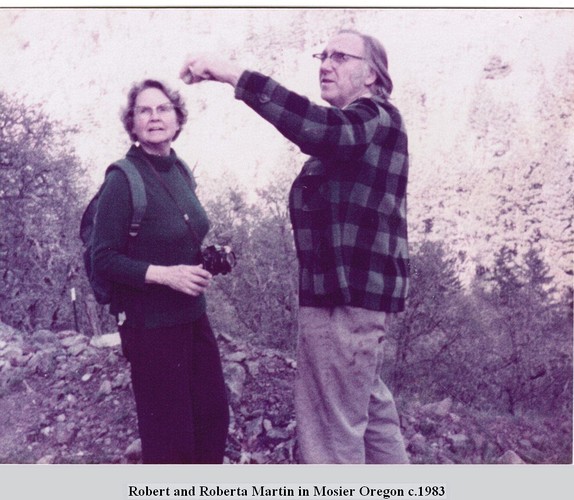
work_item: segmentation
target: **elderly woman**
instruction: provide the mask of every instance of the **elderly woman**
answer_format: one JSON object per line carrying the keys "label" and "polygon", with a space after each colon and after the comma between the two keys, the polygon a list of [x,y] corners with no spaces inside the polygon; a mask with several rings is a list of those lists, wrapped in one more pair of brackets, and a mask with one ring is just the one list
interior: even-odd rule
{"label": "elderly woman", "polygon": [[101,193],[95,224],[94,266],[97,273],[114,283],[110,312],[118,319],[123,351],[130,364],[144,463],[222,463],[229,422],[229,412],[219,350],[207,316],[204,292],[213,276],[201,266],[200,245],[208,230],[208,218],[194,190],[194,183],[171,146],[180,133],[187,118],[187,111],[179,94],[157,80],[146,80],[131,87],[122,120],[133,143],[125,158],[136,167],[144,182],[147,200],[147,206],[137,238],[129,237],[132,207],[128,182],[122,171],[111,169],[107,176]]}

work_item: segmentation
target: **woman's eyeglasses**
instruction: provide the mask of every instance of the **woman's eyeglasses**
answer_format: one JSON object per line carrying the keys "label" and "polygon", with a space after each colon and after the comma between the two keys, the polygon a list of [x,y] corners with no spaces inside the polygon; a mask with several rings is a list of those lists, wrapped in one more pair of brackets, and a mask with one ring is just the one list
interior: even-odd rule
{"label": "woman's eyeglasses", "polygon": [[158,115],[163,116],[168,114],[175,110],[175,106],[170,103],[166,103],[158,106],[154,108],[147,106],[134,106],[134,115],[137,117],[150,118],[155,110]]}

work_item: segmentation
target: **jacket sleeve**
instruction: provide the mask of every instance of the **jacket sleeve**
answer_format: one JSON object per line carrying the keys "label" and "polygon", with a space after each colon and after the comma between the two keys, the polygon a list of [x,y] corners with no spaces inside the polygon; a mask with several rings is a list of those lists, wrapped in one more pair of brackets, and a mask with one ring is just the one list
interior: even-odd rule
{"label": "jacket sleeve", "polygon": [[143,288],[145,284],[145,275],[150,264],[129,258],[127,254],[129,236],[128,232],[132,214],[131,199],[128,182],[124,174],[117,170],[112,170],[107,175],[99,198],[94,230],[94,267],[96,272],[109,280],[137,288]]}
{"label": "jacket sleeve", "polygon": [[261,116],[273,125],[289,140],[298,145],[303,153],[321,158],[336,158],[343,161],[357,158],[363,155],[379,127],[391,127],[391,118],[383,109],[376,105],[372,99],[360,98],[344,109],[313,104],[308,98],[290,91],[272,79],[256,72],[245,71],[241,76],[235,91],[235,97],[243,101]]}

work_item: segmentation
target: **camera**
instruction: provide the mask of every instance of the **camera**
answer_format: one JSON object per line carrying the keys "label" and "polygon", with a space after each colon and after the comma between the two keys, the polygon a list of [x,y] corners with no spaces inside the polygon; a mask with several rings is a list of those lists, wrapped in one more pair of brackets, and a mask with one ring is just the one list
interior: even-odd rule
{"label": "camera", "polygon": [[203,268],[209,272],[214,276],[220,274],[224,275],[230,272],[236,264],[236,257],[230,246],[212,245],[205,248],[202,252],[202,260]]}

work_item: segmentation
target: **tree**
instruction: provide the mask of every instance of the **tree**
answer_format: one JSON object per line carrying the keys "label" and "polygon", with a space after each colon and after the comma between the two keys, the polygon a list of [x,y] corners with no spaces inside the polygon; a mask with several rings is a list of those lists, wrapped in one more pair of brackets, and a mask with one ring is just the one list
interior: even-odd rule
{"label": "tree", "polygon": [[38,105],[27,105],[0,92],[0,304],[2,320],[21,330],[29,331],[39,328],[52,328],[73,327],[68,283],[77,270],[80,248],[76,229],[79,219],[78,191],[83,170],[69,143],[69,139],[75,130],[50,119]]}
{"label": "tree", "polygon": [[514,415],[527,411],[552,411],[571,403],[571,395],[563,393],[565,387],[572,387],[572,329],[567,324],[560,303],[553,300],[552,288],[548,268],[540,256],[540,251],[533,247],[521,258],[515,248],[504,246],[495,254],[495,267],[481,277],[482,285],[483,313],[486,319],[485,326],[491,348],[483,357],[484,368],[483,378],[492,389],[493,396],[504,404],[504,409]]}
{"label": "tree", "polygon": [[297,264],[287,207],[286,175],[278,175],[275,180],[265,188],[257,190],[258,199],[253,203],[246,202],[246,195],[236,188],[230,188],[204,203],[213,226],[207,240],[214,243],[231,244],[238,258],[237,266],[229,276],[216,278],[216,285],[211,293],[217,313],[213,315],[216,322],[226,305],[233,307],[233,321],[222,322],[221,328],[229,330],[231,323],[236,331],[245,335],[250,340],[269,347],[290,350],[294,348],[296,335],[297,291]]}
{"label": "tree", "polygon": [[454,327],[456,320],[456,305],[461,301],[462,291],[456,268],[456,258],[450,257],[443,243],[425,240],[411,255],[411,285],[405,313],[401,315],[399,320],[390,331],[391,350],[393,354],[391,379],[394,390],[397,394],[407,387],[432,387],[429,376],[440,358],[458,340],[460,330]]}

